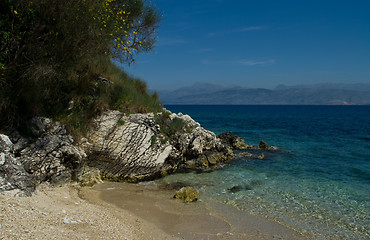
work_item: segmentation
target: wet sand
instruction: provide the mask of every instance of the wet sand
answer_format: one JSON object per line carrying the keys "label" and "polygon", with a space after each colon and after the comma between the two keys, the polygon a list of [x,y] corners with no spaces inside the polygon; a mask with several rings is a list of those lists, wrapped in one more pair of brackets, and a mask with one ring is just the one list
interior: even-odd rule
{"label": "wet sand", "polygon": [[277,223],[260,217],[249,215],[234,208],[214,202],[205,202],[201,200],[193,203],[186,204],[179,200],[173,199],[174,189],[169,190],[152,183],[133,184],[121,183],[104,183],[98,185],[93,188],[96,196],[89,196],[85,195],[85,199],[97,201],[96,197],[104,202],[112,204],[119,208],[130,212],[140,218],[152,224],[162,231],[174,238],[178,237],[181,239],[231,239],[235,240],[242,239],[308,239],[297,232]]}

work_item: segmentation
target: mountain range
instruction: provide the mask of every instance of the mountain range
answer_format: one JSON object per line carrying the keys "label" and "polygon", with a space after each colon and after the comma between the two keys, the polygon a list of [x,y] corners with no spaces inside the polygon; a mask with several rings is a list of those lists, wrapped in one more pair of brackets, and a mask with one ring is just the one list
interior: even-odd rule
{"label": "mountain range", "polygon": [[296,105],[370,105],[370,84],[366,83],[347,84],[341,83],[324,83],[308,85],[297,85],[293,86],[279,85],[275,89],[253,88],[246,88],[238,86],[228,86],[228,87],[207,83],[196,83],[196,84],[171,91],[159,91],[159,96],[162,103],[166,105],[173,104],[195,105],[199,104],[210,105]]}

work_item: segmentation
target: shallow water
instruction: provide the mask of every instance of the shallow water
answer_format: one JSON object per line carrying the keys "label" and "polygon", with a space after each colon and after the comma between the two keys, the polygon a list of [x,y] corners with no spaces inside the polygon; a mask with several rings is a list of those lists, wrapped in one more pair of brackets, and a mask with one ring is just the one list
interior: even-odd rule
{"label": "shallow water", "polygon": [[174,187],[164,184],[158,184],[158,182],[146,182],[138,184],[118,183],[107,183],[99,184],[93,188],[99,192],[99,198],[102,200],[127,210],[139,217],[155,225],[156,227],[173,236],[180,237],[180,239],[204,240],[209,239],[215,240],[219,239],[228,240],[254,240],[273,239],[275,238],[293,240],[298,239],[307,239],[302,235],[275,222],[256,216],[250,215],[226,204],[218,203],[211,200],[204,201],[200,200],[196,202],[186,204],[179,200],[173,198],[175,191]]}
{"label": "shallow water", "polygon": [[191,173],[171,175],[159,181],[163,183],[181,182],[197,187],[204,201],[210,200],[237,207],[241,211],[266,217],[303,232],[312,233],[315,239],[370,239],[370,106],[165,106],[169,110],[190,115],[205,128],[218,133],[230,131],[244,138],[248,144],[257,145],[262,138],[270,145],[285,149],[285,151],[276,153],[267,153],[265,160],[240,159],[218,171],[200,174]]}

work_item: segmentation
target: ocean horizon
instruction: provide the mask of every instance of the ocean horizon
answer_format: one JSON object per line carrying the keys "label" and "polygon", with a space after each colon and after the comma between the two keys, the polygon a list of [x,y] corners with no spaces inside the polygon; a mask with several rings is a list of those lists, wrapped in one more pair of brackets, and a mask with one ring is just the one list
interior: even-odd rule
{"label": "ocean horizon", "polygon": [[176,113],[188,114],[205,128],[218,134],[229,131],[243,138],[247,144],[257,145],[261,139],[274,146],[284,150],[280,152],[265,152],[265,160],[240,158],[219,170],[209,173],[185,173],[170,175],[158,181],[166,184],[180,182],[194,186],[200,191],[202,201],[214,201],[234,207],[240,211],[270,219],[303,233],[308,233],[316,239],[369,239],[370,233],[370,106],[318,106],[296,105],[166,105],[165,108]]}

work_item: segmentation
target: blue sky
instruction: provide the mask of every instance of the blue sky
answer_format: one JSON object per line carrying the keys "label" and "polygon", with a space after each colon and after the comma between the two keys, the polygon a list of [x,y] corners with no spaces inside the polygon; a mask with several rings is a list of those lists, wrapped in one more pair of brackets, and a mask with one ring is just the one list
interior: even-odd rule
{"label": "blue sky", "polygon": [[353,83],[357,82],[370,83],[370,0],[297,0],[291,1],[276,0],[151,0],[164,15],[158,30],[158,39],[155,49],[150,53],[137,55],[135,66],[122,65],[124,69],[134,76],[142,79],[147,82],[149,88],[158,90],[173,89],[201,82],[218,84],[226,86],[235,85],[246,87],[273,88],[280,84],[294,85],[300,84],[330,82]]}

